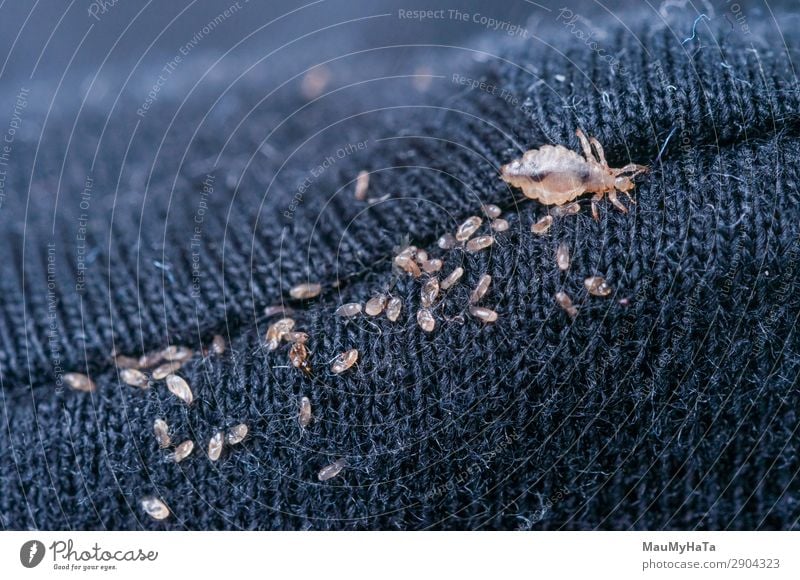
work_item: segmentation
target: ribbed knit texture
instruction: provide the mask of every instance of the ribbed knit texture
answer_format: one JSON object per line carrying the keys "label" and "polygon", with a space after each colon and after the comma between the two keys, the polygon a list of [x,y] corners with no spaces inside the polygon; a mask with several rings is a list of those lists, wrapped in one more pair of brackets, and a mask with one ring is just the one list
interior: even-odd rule
{"label": "ribbed knit texture", "polygon": [[[0,522],[4,528],[113,529],[673,529],[785,529],[798,527],[798,335],[800,252],[798,197],[800,95],[790,56],[798,49],[797,38],[776,38],[733,35],[722,17],[701,29],[713,46],[704,49],[651,20],[630,31],[609,21],[603,46],[626,67],[622,74],[560,26],[540,32],[548,42],[490,39],[488,55],[442,48],[387,74],[378,54],[332,65],[334,93],[309,104],[292,81],[262,105],[248,83],[229,94],[231,110],[185,107],[167,138],[157,109],[139,125],[131,105],[104,138],[94,166],[85,293],[75,292],[78,201],[108,110],[87,109],[68,148],[17,146],[17,160],[38,156],[35,175],[15,175],[18,190],[31,191],[30,208],[16,201],[3,210],[0,349],[4,427],[0,432]],[[630,214],[621,214],[605,201],[595,223],[584,200],[580,215],[558,219],[545,237],[532,234],[529,226],[547,211],[498,180],[498,166],[544,143],[559,143],[579,151],[575,127],[600,139],[612,168],[632,162],[652,165],[652,172],[638,179]],[[136,355],[174,343],[198,349],[216,333],[232,343],[224,356],[196,357],[181,370],[197,399],[188,409],[159,383],[144,391],[120,383],[110,352]],[[443,276],[460,264],[466,275],[434,310],[438,327],[427,335],[416,324],[420,282],[391,272],[392,250],[409,241],[444,259]],[[288,288],[305,280],[323,283],[323,296],[306,304],[291,301],[299,329],[309,333],[313,378],[289,367],[285,350],[266,351],[264,306],[288,302]],[[512,226],[482,253],[441,252],[434,242],[487,203],[498,203]],[[399,322],[362,317],[346,323],[332,313],[339,305],[388,290],[404,300]],[[249,439],[212,464],[203,452],[212,433],[240,422],[250,426]],[[195,440],[195,453],[178,466],[170,462],[153,437],[152,422],[160,416],[171,426],[173,441]],[[499,312],[498,322],[485,326],[466,313],[469,293],[484,272],[494,279],[484,303]],[[92,395],[55,387],[54,351],[64,372],[88,372],[99,387]],[[285,214],[304,179],[339,148],[366,142],[312,180],[289,220]],[[164,523],[151,521],[137,504],[147,494],[163,498],[174,515]],[[353,200],[354,179],[361,169],[372,171],[368,195],[391,197],[373,205]],[[360,350],[358,366],[338,377],[328,371],[333,356],[351,347]],[[204,180],[213,175],[198,248],[191,245]],[[602,274],[615,290],[607,299],[587,295],[582,280]],[[47,243],[54,243],[57,305],[48,306]],[[424,94],[407,78],[421,61],[437,76]],[[317,482],[318,469],[343,456],[349,466],[333,481]],[[570,293],[580,313],[573,321],[552,300],[559,289]],[[555,267],[554,250],[562,240],[570,246],[573,264],[564,274]],[[312,401],[314,422],[304,431],[296,423],[301,396]],[[471,90],[452,81],[453,73],[484,81],[498,91]],[[51,211],[58,180],[68,181],[72,197]],[[192,294],[193,249],[202,271],[198,296]],[[55,118],[51,130],[68,140],[73,124]],[[679,29],[691,33],[694,16]]]}

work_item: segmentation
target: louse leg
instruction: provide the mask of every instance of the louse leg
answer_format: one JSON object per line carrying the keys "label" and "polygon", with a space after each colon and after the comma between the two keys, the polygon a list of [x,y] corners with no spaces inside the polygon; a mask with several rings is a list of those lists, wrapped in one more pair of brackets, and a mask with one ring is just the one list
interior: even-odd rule
{"label": "louse leg", "polygon": [[629,164],[621,168],[614,170],[614,175],[616,176],[621,175],[627,173],[632,173],[629,177],[633,177],[641,173],[647,172],[649,168],[648,167],[636,164]]}
{"label": "louse leg", "polygon": [[630,203],[635,205],[636,203],[636,202],[632,197],[628,191],[624,191],[623,189],[622,193],[624,193],[630,202]]}
{"label": "louse leg", "polygon": [[613,190],[608,193],[609,200],[616,208],[623,213],[627,213],[628,209],[620,202],[617,196],[617,191]]}
{"label": "louse leg", "polygon": [[591,163],[596,161],[592,152],[590,144],[585,135],[581,129],[577,129],[575,133],[579,140],[585,157],[587,162]]}
{"label": "louse leg", "polygon": [[603,166],[607,168],[608,166],[604,153],[603,147],[596,138],[590,136],[589,140],[591,144],[595,149],[598,158],[600,162]]}
{"label": "louse leg", "polygon": [[603,192],[598,192],[593,196],[591,200],[591,204],[592,214],[595,221],[599,221],[598,202],[603,199]]}

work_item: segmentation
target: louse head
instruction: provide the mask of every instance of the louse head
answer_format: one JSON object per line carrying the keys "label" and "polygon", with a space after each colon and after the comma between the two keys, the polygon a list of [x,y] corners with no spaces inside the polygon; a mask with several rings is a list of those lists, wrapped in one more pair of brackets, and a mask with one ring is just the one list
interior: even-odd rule
{"label": "louse head", "polygon": [[626,176],[617,176],[615,179],[614,186],[618,191],[622,192],[626,192],[631,190],[634,188],[634,184],[631,178]]}

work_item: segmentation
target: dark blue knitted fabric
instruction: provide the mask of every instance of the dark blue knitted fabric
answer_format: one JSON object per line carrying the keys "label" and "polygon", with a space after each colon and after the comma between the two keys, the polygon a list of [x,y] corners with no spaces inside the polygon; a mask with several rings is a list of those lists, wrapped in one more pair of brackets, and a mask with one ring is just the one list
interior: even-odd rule
{"label": "dark blue knitted fabric", "polygon": [[[176,73],[148,110],[141,109],[160,69],[154,67],[122,89],[118,71],[58,93],[55,81],[7,86],[6,112],[23,100],[0,212],[2,227],[0,295],[0,524],[6,529],[797,529],[798,485],[800,258],[800,87],[795,73],[799,38],[777,32],[798,17],[790,9],[747,7],[747,32],[726,6],[704,18],[684,7],[656,12],[642,5],[621,21],[553,10],[526,21],[525,35],[488,31],[467,49],[453,46],[353,47],[305,61],[299,49],[258,63],[274,46],[217,57],[195,53],[197,87]],[[633,162],[652,166],[638,181],[628,215],[603,202],[597,223],[583,200],[580,214],[558,219],[544,237],[529,229],[548,210],[498,179],[498,166],[548,142],[579,150],[576,127],[600,139],[612,168]],[[196,398],[189,408],[158,382],[145,391],[121,383],[110,352],[135,356],[173,344],[199,349],[218,333],[231,344],[223,356],[195,357],[181,370]],[[392,271],[392,253],[409,242],[445,259],[442,275],[463,266],[465,275],[435,309],[436,329],[428,335],[415,323],[421,282]],[[435,242],[488,202],[501,206],[511,226],[484,252],[440,251]],[[298,329],[308,333],[312,377],[289,366],[285,347],[271,353],[264,346],[265,306],[291,304]],[[399,322],[361,317],[346,322],[333,314],[337,306],[388,291],[404,300]],[[196,452],[177,466],[157,444],[151,427],[158,416],[169,422],[173,441],[194,440]],[[204,454],[213,433],[241,422],[249,424],[250,436],[213,463]],[[499,312],[497,323],[484,325],[466,312],[470,291],[485,272],[494,280],[483,303]],[[327,59],[328,84],[318,99],[302,90],[307,68]],[[153,522],[138,504],[150,494],[162,498],[173,514],[167,521]],[[323,283],[323,295],[307,303],[289,300],[289,288],[306,281]],[[328,370],[335,355],[351,347],[359,350],[358,365],[338,377]],[[98,386],[92,394],[73,392],[61,379],[65,372],[88,373]],[[582,280],[602,274],[614,289],[610,298],[588,296]],[[369,196],[389,198],[373,204],[354,200],[355,177],[370,170]],[[296,422],[300,397],[310,397],[315,420],[304,430]],[[570,294],[580,312],[572,321],[552,298],[560,289]],[[320,483],[316,473],[339,457],[348,461],[339,477]],[[552,255],[561,241],[571,248],[572,267],[560,273]],[[283,24],[302,31],[302,12]],[[393,3],[390,29],[403,24]],[[369,27],[333,31],[338,39]]]}

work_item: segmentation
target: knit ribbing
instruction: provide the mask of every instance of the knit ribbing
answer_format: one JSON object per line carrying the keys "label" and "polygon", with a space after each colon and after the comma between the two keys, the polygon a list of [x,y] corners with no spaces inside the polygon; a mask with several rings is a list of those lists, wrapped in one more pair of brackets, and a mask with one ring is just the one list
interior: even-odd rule
{"label": "knit ribbing", "polygon": [[[445,65],[513,92],[518,107],[489,92],[471,91],[435,108],[395,111],[405,122],[402,136],[391,123],[372,132],[366,153],[347,156],[311,184],[289,220],[282,216],[313,159],[360,139],[381,114],[363,115],[299,151],[269,185],[280,164],[264,161],[242,187],[215,168],[215,194],[203,223],[200,295],[192,297],[191,247],[187,241],[203,179],[183,179],[168,212],[161,201],[144,210],[142,224],[121,214],[118,234],[100,245],[82,297],[65,294],[56,311],[65,370],[89,368],[99,388],[93,395],[53,391],[47,336],[46,259],[36,237],[25,271],[26,303],[3,302],[3,381],[8,430],[2,433],[0,516],[4,527],[201,529],[478,528],[769,528],[797,526],[798,506],[788,495],[798,469],[795,450],[798,360],[796,354],[797,173],[797,90],[781,54],[759,55],[757,74],[737,82],[757,65],[744,46],[729,46],[722,68],[719,53],[700,52],[687,67],[684,47],[662,30],[645,30],[638,39],[663,62],[664,84],[636,41],[615,37],[617,51],[628,56],[625,75],[613,75],[587,47],[569,45],[566,58],[544,58],[523,45],[504,47],[506,59],[475,63],[449,59]],[[604,202],[599,224],[586,212],[558,220],[544,238],[529,231],[544,209],[512,192],[496,177],[498,165],[549,139],[576,148],[576,126],[601,139],[612,165],[652,161],[670,132],[676,131],[650,175],[638,181],[635,207],[625,216]],[[467,274],[437,308],[438,330],[425,335],[412,317],[419,303],[419,283],[393,274],[388,259],[404,237],[436,254],[435,239],[478,211],[482,203],[498,203],[512,224],[485,253],[445,253],[444,273],[462,264]],[[185,370],[197,401],[188,409],[162,387],[140,391],[120,384],[108,355],[112,343],[128,354],[173,343],[191,345],[217,331],[233,339],[227,355],[194,361]],[[314,379],[288,366],[284,352],[268,353],[263,346],[263,306],[285,300],[289,286],[312,279],[327,289],[320,301],[298,306],[297,322],[310,334]],[[205,443],[215,431],[246,420],[252,433],[244,446],[213,464],[200,452],[179,466],[168,462],[151,435],[154,417],[165,417],[176,437]],[[360,319],[346,324],[332,313],[341,302],[360,301],[387,287],[406,304],[400,324]],[[495,325],[483,325],[466,314],[469,293],[482,273],[491,273],[494,284],[485,302],[501,315]],[[175,517],[164,524],[145,519],[136,502],[153,493],[164,497]],[[352,200],[353,178],[362,169],[371,170],[370,193],[390,200],[370,206]],[[354,372],[336,378],[325,370],[334,354],[358,347],[360,360]],[[613,299],[590,297],[581,289],[585,275],[605,275],[614,289]],[[296,425],[297,402],[302,395],[311,397],[316,421],[305,432]],[[340,456],[349,464],[340,478],[321,485],[316,471]],[[552,260],[557,241],[568,242],[573,266],[562,275]],[[554,303],[553,294],[567,289],[580,311],[574,322]],[[68,254],[58,259],[59,279],[70,279],[75,266]],[[18,269],[2,282],[10,292],[23,292]],[[152,195],[169,195],[171,182],[151,183]],[[62,247],[73,234],[59,230]]]}

